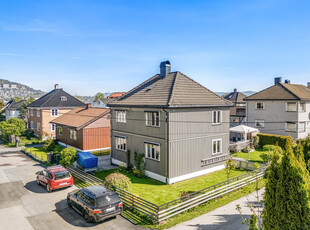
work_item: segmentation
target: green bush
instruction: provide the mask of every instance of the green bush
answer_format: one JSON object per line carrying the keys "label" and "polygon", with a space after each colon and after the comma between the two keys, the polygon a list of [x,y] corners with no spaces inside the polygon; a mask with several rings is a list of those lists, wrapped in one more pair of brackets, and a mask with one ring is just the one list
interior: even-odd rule
{"label": "green bush", "polygon": [[60,145],[55,145],[54,150],[53,148],[53,153],[56,154],[60,154],[61,152],[65,147],[64,147]]}
{"label": "green bush", "polygon": [[293,138],[289,136],[285,136],[269,134],[264,134],[260,133],[258,134],[257,134],[259,138],[259,146],[262,147],[266,145],[277,145],[283,149],[285,148],[286,144],[292,145],[293,143]]}
{"label": "green bush", "polygon": [[66,148],[64,149],[60,152],[61,156],[61,160],[60,161],[61,165],[63,165],[65,167],[72,164],[75,160],[77,155],[77,150],[76,152],[75,148],[71,147],[70,148]]}
{"label": "green bush", "polygon": [[53,139],[51,138],[50,138],[46,140],[44,145],[43,147],[44,151],[53,151],[55,147],[55,143]]}
{"label": "green bush", "polygon": [[104,181],[105,186],[106,186],[111,189],[114,190],[117,188],[119,188],[126,191],[130,191],[131,189],[132,184],[129,178],[126,176],[118,172],[117,172],[109,174],[105,179],[105,183]]}
{"label": "green bush", "polygon": [[284,153],[283,152],[282,148],[278,146],[272,145],[264,145],[263,147],[263,151],[265,151],[274,152],[276,148],[277,146],[278,148],[279,155],[280,154]]}
{"label": "green bush", "polygon": [[264,163],[270,162],[271,158],[271,154],[266,152],[263,153],[259,155],[262,159]]}

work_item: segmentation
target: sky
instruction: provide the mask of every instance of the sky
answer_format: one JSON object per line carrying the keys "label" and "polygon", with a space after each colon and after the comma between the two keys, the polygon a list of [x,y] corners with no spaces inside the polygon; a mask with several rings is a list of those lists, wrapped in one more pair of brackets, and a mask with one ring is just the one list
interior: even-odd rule
{"label": "sky", "polygon": [[207,0],[203,1],[195,0],[172,0],[168,1],[134,0],[123,1],[115,0],[12,0],[8,1],[2,0],[0,4],[0,78],[25,84],[36,89],[40,89],[47,92],[53,89],[54,84],[58,83],[65,91],[75,95],[93,95],[99,92],[127,91],[159,72],[160,61],[170,60],[173,71],[180,71],[213,91],[232,91],[235,87],[240,91],[259,91],[273,84],[275,77],[281,77],[297,84],[306,84],[310,79],[310,0],[278,0],[243,0]]}

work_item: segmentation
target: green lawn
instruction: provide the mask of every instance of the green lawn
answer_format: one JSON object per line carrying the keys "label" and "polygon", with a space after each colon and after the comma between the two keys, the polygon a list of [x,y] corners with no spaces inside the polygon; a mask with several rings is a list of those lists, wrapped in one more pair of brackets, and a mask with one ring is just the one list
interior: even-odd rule
{"label": "green lawn", "polygon": [[43,147],[28,147],[30,148],[25,148],[24,151],[33,156],[37,159],[38,159],[42,161],[47,161],[47,155],[45,151],[44,152]]}
{"label": "green lawn", "polygon": [[107,155],[110,155],[110,149],[106,150],[102,150],[90,152],[94,155],[97,156]]}
{"label": "green lawn", "polygon": [[[207,187],[221,182],[227,180],[225,169],[224,169],[206,175],[169,185],[160,182],[147,177],[145,178],[139,178],[131,174],[125,172],[121,172],[130,178],[132,183],[132,189],[130,192],[157,205],[163,204],[172,200],[179,198],[182,191],[197,191]],[[114,172],[119,169],[114,169],[101,172],[97,172],[95,175],[103,180],[104,180],[107,175]],[[230,177],[235,177],[248,172],[245,170],[237,169],[232,171]]]}
{"label": "green lawn", "polygon": [[[263,152],[267,152],[260,149],[255,150],[254,152],[250,152],[249,155],[250,155],[250,159],[249,161],[253,162],[262,163],[263,163],[263,161],[261,157],[260,158],[260,154],[265,153]],[[237,157],[242,158],[246,160],[248,160],[248,154],[248,153],[239,152],[237,153],[232,154],[233,157]]]}
{"label": "green lawn", "polygon": [[[40,138],[35,137],[31,137],[29,141],[25,136],[21,136],[20,138],[20,142],[19,146],[24,146],[32,144],[35,144],[44,143],[44,141],[39,139]],[[12,143],[6,142],[5,141],[4,146],[9,147],[16,147],[15,143]]]}

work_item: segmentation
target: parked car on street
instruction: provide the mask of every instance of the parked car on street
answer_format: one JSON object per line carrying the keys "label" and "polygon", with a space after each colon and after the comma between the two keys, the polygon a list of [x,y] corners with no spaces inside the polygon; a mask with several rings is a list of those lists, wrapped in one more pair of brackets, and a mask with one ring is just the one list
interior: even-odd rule
{"label": "parked car on street", "polygon": [[53,166],[49,167],[46,169],[37,173],[37,175],[36,180],[38,185],[42,185],[45,186],[47,191],[50,192],[54,190],[66,187],[72,186],[73,184],[73,178],[69,172],[62,166],[60,165],[56,165],[58,166]]}
{"label": "parked car on street", "polygon": [[68,205],[74,209],[79,213],[84,216],[85,220],[88,222],[99,222],[111,217],[115,217],[121,213],[123,209],[123,204],[120,199],[116,192],[110,190],[102,186],[92,186],[76,190],[68,194],[67,201]]}

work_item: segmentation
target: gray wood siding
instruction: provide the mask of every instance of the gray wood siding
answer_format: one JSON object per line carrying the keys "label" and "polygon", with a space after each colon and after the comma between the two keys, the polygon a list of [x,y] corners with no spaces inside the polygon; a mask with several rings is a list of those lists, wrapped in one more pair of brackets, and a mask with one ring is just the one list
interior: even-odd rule
{"label": "gray wood siding", "polygon": [[[180,176],[186,174],[195,172],[222,164],[214,164],[207,166],[201,166],[201,160],[217,156],[226,155],[229,153],[229,108],[218,108],[214,109],[182,109],[171,111],[169,111],[169,178]],[[217,155],[212,155],[212,139],[222,139],[222,153]],[[212,110],[222,110],[222,124],[216,125],[212,125]]]}

